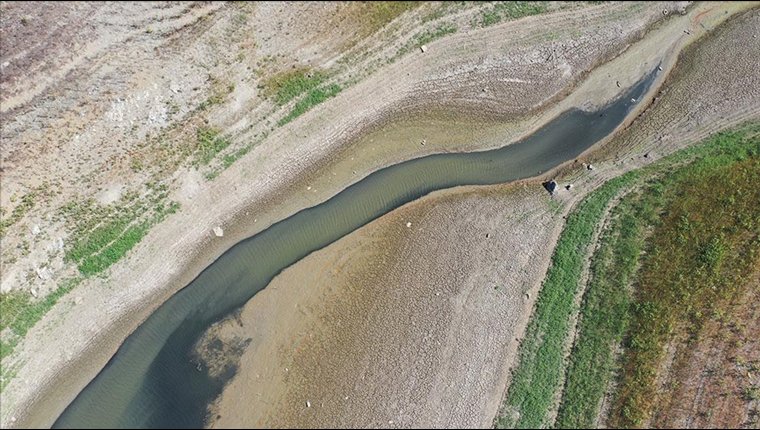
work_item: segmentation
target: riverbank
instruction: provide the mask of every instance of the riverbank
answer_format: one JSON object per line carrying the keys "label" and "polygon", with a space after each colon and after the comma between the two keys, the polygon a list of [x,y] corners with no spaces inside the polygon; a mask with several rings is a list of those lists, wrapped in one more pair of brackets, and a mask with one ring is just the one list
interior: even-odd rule
{"label": "riverbank", "polygon": [[[272,144],[259,146],[211,183],[204,183],[195,171],[181,173],[181,186],[172,196],[182,204],[182,210],[154,229],[123,263],[114,266],[108,279],[86,281],[69,300],[65,300],[34,328],[16,356],[3,362],[15,370],[16,376],[4,393],[3,426],[14,418],[20,425],[46,425],[100,368],[92,363],[105,363],[124,337],[157,306],[239,238],[250,235],[299,208],[317,203],[367,172],[402,158],[442,149],[445,144],[415,145],[396,152],[397,146],[386,147],[391,159],[383,159],[370,152],[372,144],[355,145],[350,130],[364,130],[410,100],[422,107],[430,99],[425,84],[459,88],[470,76],[455,76],[449,83],[441,80],[440,69],[449,70],[478,64],[477,54],[497,42],[508,48],[514,40],[503,37],[504,32],[514,32],[516,26],[507,24],[485,30],[468,48],[470,53],[453,52],[449,49],[471,39],[463,35],[431,45],[426,61],[410,56],[286,127],[279,130],[266,139],[279,145],[274,152]],[[587,46],[586,66],[613,52],[646,26],[643,18],[622,16],[609,27],[612,43],[598,48]],[[544,105],[569,88],[587,70],[579,63],[567,75],[560,73],[556,86],[541,87],[529,109]],[[523,55],[521,64],[510,69],[517,80],[538,71],[527,66],[530,53],[541,51],[524,42],[509,52]],[[374,94],[376,111],[359,114],[356,106],[367,102],[366,94]],[[543,117],[515,128],[513,136],[525,134],[547,117]],[[519,24],[531,23],[521,34],[541,35],[537,19],[527,19]],[[224,226],[224,236],[218,239],[211,233],[215,226]],[[564,23],[577,12],[559,14],[554,19]],[[505,114],[523,111],[526,106],[512,107]],[[516,89],[508,86],[501,95],[516,94]],[[659,11],[653,7],[646,19],[653,19]],[[621,22],[627,23],[623,34],[616,33]],[[327,130],[323,124],[334,120],[336,126]],[[491,77],[492,69],[474,80]],[[410,79],[408,69],[415,70],[418,75]],[[599,11],[602,21],[613,19]],[[364,154],[352,160],[351,151]],[[499,92],[488,94],[499,100]],[[52,387],[49,391],[41,390],[42,385]]]}
{"label": "riverbank", "polygon": [[[216,427],[243,426],[319,426],[330,425],[390,427],[399,426],[490,426],[506,386],[517,348],[553,248],[564,218],[574,203],[607,180],[699,140],[707,132],[757,116],[759,107],[753,98],[757,88],[746,71],[753,53],[727,49],[725,39],[708,41],[709,37],[695,45],[680,63],[654,103],[625,130],[589,155],[595,170],[588,171],[578,163],[565,167],[559,182],[575,184],[571,191],[561,190],[554,202],[547,197],[538,182],[473,189],[463,188],[435,193],[389,214],[290,267],[244,307],[241,314],[212,333],[223,340],[249,337],[253,340],[239,360],[240,370],[211,412]],[[690,17],[692,23],[714,29],[723,11],[704,14],[702,9]],[[753,23],[746,20],[736,27],[735,37],[752,37]],[[719,92],[722,100],[715,111],[703,108]],[[739,83],[722,80],[722,75],[747,76]],[[692,112],[692,121],[680,122],[679,113]],[[244,398],[254,406],[243,409],[236,407]],[[664,54],[662,39],[657,39],[656,52]],[[647,49],[640,49],[633,58],[642,58]],[[705,73],[710,67],[720,71],[718,75]],[[662,139],[661,134],[678,137]]]}

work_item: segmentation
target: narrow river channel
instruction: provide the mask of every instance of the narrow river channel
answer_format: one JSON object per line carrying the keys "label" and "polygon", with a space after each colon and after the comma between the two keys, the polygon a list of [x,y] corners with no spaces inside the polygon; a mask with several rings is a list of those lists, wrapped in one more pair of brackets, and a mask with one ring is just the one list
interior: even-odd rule
{"label": "narrow river channel", "polygon": [[169,299],[129,336],[104,368],[67,408],[54,424],[56,428],[154,427],[159,428],[200,427],[204,425],[207,405],[216,398],[231,375],[221,380],[212,378],[191,359],[193,346],[209,326],[242,306],[284,269],[311,253],[324,247],[388,212],[436,190],[465,185],[485,185],[503,183],[535,176],[574,158],[613,131],[626,117],[649,88],[656,75],[654,70],[619,98],[598,111],[588,112],[575,109],[567,111],[525,139],[494,150],[479,152],[438,154],[410,160],[376,171],[319,205],[305,209],[234,245],[189,284]]}

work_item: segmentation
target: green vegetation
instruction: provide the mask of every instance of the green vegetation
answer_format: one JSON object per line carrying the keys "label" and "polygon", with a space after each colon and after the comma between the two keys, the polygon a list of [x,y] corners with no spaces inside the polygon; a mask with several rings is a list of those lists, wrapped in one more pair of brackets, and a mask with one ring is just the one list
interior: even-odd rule
{"label": "green vegetation", "polygon": [[332,84],[326,87],[312,89],[303,100],[298,101],[290,113],[278,121],[278,126],[283,126],[312,108],[328,99],[333,97],[339,93],[342,89],[340,85],[336,84]]}
{"label": "green vegetation", "polygon": [[416,37],[417,43],[418,45],[422,45],[427,44],[433,41],[450,34],[456,33],[458,29],[454,24],[450,23],[445,23],[438,26],[435,30],[431,31],[427,31],[421,34]]}
{"label": "green vegetation", "polygon": [[546,2],[525,1],[508,1],[506,2],[498,2],[490,9],[482,12],[476,24],[482,27],[490,26],[506,20],[513,20],[528,16],[540,14],[547,12],[547,6]]}
{"label": "green vegetation", "polygon": [[[760,126],[753,125],[734,132],[719,133],[701,145],[681,151],[653,165],[609,181],[586,198],[569,217],[556,249],[521,349],[519,365],[515,371],[503,412],[496,422],[498,427],[535,427],[551,425],[573,428],[593,427],[606,386],[615,368],[613,349],[629,333],[624,369],[619,398],[613,406],[613,426],[627,427],[641,424],[655,402],[655,378],[665,344],[679,327],[694,335],[705,315],[714,315],[717,304],[736,296],[749,269],[756,263],[760,249],[760,205],[756,185],[760,180]],[[564,367],[562,354],[586,248],[606,205],[619,192],[640,182],[642,190],[627,197],[613,211],[610,227],[602,234],[600,247],[593,256],[590,281],[582,303],[578,337],[571,354],[562,401],[556,423],[545,422]],[[650,226],[656,226],[651,248],[644,259],[636,297],[626,287],[634,277]]]}
{"label": "green vegetation", "polygon": [[593,256],[590,269],[591,276],[583,299],[577,337],[568,367],[563,397],[555,427],[562,428],[594,428],[601,401],[607,387],[608,380],[614,369],[613,347],[620,344],[627,326],[627,314],[630,303],[630,291],[626,288],[637,266],[638,258],[644,244],[645,227],[655,221],[659,213],[655,207],[643,201],[640,194],[625,198],[611,213],[610,225],[600,237],[600,246]]}
{"label": "green vegetation", "polygon": [[[97,252],[91,254],[82,259],[78,266],[80,272],[84,275],[91,275],[99,273],[109,267],[120,259],[133,247],[140,241],[147,232],[149,227],[149,223],[142,223],[128,228],[120,233],[117,239],[105,246],[99,247]],[[95,236],[92,236],[88,239],[101,239]]]}
{"label": "green vegetation", "polygon": [[573,302],[579,286],[579,281],[587,248],[591,241],[594,231],[611,199],[639,177],[635,171],[606,182],[602,187],[585,198],[569,216],[552,257],[552,261],[537,301],[535,312],[527,329],[526,336],[521,346],[520,363],[515,372],[508,393],[504,410],[496,424],[498,428],[537,428],[546,426],[547,412],[559,387],[563,365],[563,347],[569,332],[569,319],[573,311]]}
{"label": "green vegetation", "polygon": [[55,291],[39,301],[34,301],[29,293],[17,291],[0,294],[0,332],[4,332],[6,328],[10,329],[11,335],[4,335],[0,343],[0,360],[12,352],[20,338],[24,336],[45,314],[51,308],[67,293],[80,283],[83,278],[77,277],[64,280]]}
{"label": "green vegetation", "polygon": [[179,205],[175,202],[166,203],[169,188],[164,184],[151,183],[148,187],[149,191],[148,197],[140,199],[135,192],[126,193],[118,203],[106,206],[97,205],[92,199],[81,202],[73,202],[61,208],[60,216],[67,220],[69,230],[76,241],[66,250],[65,259],[77,263],[80,272],[87,276],[96,274],[111,266],[120,259],[141,240],[150,228],[178,209]]}
{"label": "green vegetation", "polygon": [[197,131],[197,146],[195,158],[195,165],[206,165],[221,151],[231,144],[229,140],[222,136],[218,129],[207,127],[200,127]]}
{"label": "green vegetation", "polygon": [[326,77],[324,73],[317,71],[311,71],[307,68],[300,68],[279,73],[267,79],[263,84],[266,95],[274,100],[279,105],[283,105],[303,94],[317,87],[325,81]]}
{"label": "green vegetation", "polygon": [[696,338],[705,322],[717,315],[730,313],[729,304],[745,292],[747,278],[760,260],[760,198],[757,185],[760,181],[760,126],[756,125],[735,132],[721,133],[709,140],[703,151],[692,164],[665,175],[648,190],[662,192],[666,205],[650,241],[650,248],[642,261],[630,314],[630,331],[625,344],[621,380],[611,416],[611,424],[622,427],[640,426],[650,417],[658,402],[656,379],[667,344],[678,338]]}
{"label": "green vegetation", "polygon": [[30,210],[35,206],[38,193],[35,189],[21,197],[21,201],[16,205],[8,218],[4,220],[0,221],[0,236],[3,236],[8,228],[20,220]]}

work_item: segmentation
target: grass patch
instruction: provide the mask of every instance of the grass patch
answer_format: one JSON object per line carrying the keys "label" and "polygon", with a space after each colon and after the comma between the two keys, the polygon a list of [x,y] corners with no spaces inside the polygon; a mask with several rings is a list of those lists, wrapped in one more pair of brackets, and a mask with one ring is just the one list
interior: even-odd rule
{"label": "grass patch", "polygon": [[703,325],[712,315],[729,313],[728,304],[745,290],[745,281],[758,262],[760,255],[760,199],[757,186],[760,181],[760,124],[733,132],[721,133],[710,139],[700,155],[693,163],[664,177],[652,187],[663,190],[667,203],[650,241],[650,249],[642,261],[642,269],[637,279],[634,300],[630,310],[630,333],[626,336],[621,379],[610,419],[613,426],[626,427],[641,426],[664,399],[658,397],[656,380],[666,345],[676,339],[696,337]]}
{"label": "grass patch", "polygon": [[[591,276],[583,299],[578,326],[578,336],[572,351],[566,377],[564,392],[555,427],[560,428],[593,428],[608,382],[614,368],[613,348],[621,342],[628,323],[627,314],[630,303],[630,295],[627,286],[636,269],[639,255],[643,247],[646,227],[657,219],[659,205],[654,204],[640,195],[626,197],[611,213],[611,224],[600,237],[600,246],[593,255],[590,268]],[[657,199],[661,194],[651,194],[652,199]]]}
{"label": "grass patch", "polygon": [[283,126],[309,110],[315,106],[336,95],[343,89],[339,84],[333,84],[322,88],[316,88],[309,91],[305,98],[297,102],[289,114],[278,121],[278,126]]}
{"label": "grass patch", "polygon": [[456,26],[452,23],[445,23],[440,25],[434,30],[425,32],[417,36],[416,40],[418,45],[424,45],[443,37],[457,32],[458,30]]}
{"label": "grass patch", "polygon": [[5,235],[7,229],[18,221],[35,206],[36,202],[37,192],[33,191],[21,196],[21,201],[13,209],[9,217],[1,221],[0,222],[0,236]]}
{"label": "grass patch", "polygon": [[475,23],[477,26],[484,27],[491,26],[506,20],[513,20],[528,16],[540,14],[544,13],[548,11],[547,2],[507,1],[509,2],[499,2],[489,9],[482,12]]}
{"label": "grass patch", "polygon": [[91,200],[78,203],[73,202],[61,208],[60,216],[73,220],[71,227],[71,236],[78,239],[66,250],[65,260],[77,263],[80,273],[86,276],[94,275],[108,268],[119,260],[145,236],[150,228],[178,209],[179,205],[175,202],[165,202],[168,195],[167,185],[162,184],[149,184],[150,198],[139,200],[136,193],[127,193],[117,205],[100,206]]}
{"label": "grass patch", "polygon": [[[560,427],[588,427],[592,425],[613,366],[611,348],[622,339],[630,321],[629,351],[620,399],[614,407],[618,417],[612,426],[628,427],[641,424],[646,414],[643,407],[654,402],[654,379],[664,343],[676,326],[697,327],[700,316],[711,314],[711,304],[727,293],[757,256],[760,245],[759,207],[756,185],[760,180],[758,124],[736,132],[720,133],[704,144],[681,151],[653,165],[609,181],[582,201],[569,217],[558,242],[520,352],[520,359],[502,411],[496,422],[497,427],[540,427],[554,424],[545,421],[560,379],[564,364],[562,354],[584,258],[593,231],[609,201],[621,190],[654,173],[659,173],[645,185],[646,192],[628,198],[615,210],[614,231],[602,235],[603,243],[591,262],[592,278],[582,304],[579,336],[573,349],[562,402],[556,425]],[[651,294],[664,296],[655,300],[639,295],[633,301],[622,288],[633,275],[643,243],[644,228],[661,221],[665,225],[671,222],[671,234],[658,230],[654,249],[663,248],[647,255],[644,272],[649,276],[639,281]],[[674,202],[664,217],[660,210],[664,202]],[[674,264],[682,266],[668,275],[663,269]],[[705,218],[710,218],[710,229],[703,229]]]}
{"label": "grass patch", "polygon": [[197,147],[195,157],[195,165],[206,165],[221,151],[225,149],[230,143],[230,141],[221,135],[220,131],[216,129],[208,127],[200,127],[197,131]]}
{"label": "grass patch", "polygon": [[321,72],[311,71],[307,68],[299,68],[278,73],[267,79],[263,84],[266,96],[272,98],[275,103],[279,105],[283,105],[303,94],[317,87],[325,81],[326,75]]}
{"label": "grass patch", "polygon": [[149,222],[131,226],[125,230],[112,242],[107,245],[97,249],[96,252],[90,254],[83,258],[78,266],[81,273],[87,276],[96,274],[106,269],[119,260],[144,237],[150,226]]}
{"label": "grass patch", "polygon": [[4,334],[0,346],[0,359],[10,355],[17,344],[18,340],[26,334],[63,296],[79,284],[83,278],[77,277],[63,280],[57,289],[43,299],[35,301],[29,293],[18,291],[0,294],[0,332],[4,332],[6,328],[10,328],[10,335]]}
{"label": "grass patch", "polygon": [[496,426],[500,428],[540,428],[546,425],[547,412],[559,387],[563,360],[563,346],[569,331],[569,319],[573,311],[573,302],[577,291],[586,250],[590,243],[596,226],[599,222],[609,202],[620,190],[634,182],[638,177],[637,172],[630,172],[622,176],[611,180],[585,198],[569,216],[556,247],[530,323],[521,346],[519,365],[514,373],[503,411],[497,419]]}

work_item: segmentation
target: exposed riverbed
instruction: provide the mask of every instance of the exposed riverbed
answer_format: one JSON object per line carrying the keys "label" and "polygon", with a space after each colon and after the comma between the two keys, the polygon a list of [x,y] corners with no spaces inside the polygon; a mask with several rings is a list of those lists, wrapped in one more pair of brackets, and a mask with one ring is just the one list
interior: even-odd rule
{"label": "exposed riverbed", "polygon": [[596,112],[573,110],[564,113],[524,140],[490,151],[455,154],[437,154],[400,163],[371,174],[320,205],[306,209],[235,245],[204,271],[190,284],[165,303],[129,337],[104,369],[80,394],[55,423],[55,427],[200,427],[204,422],[207,405],[218,395],[234,369],[215,378],[192,357],[193,346],[210,325],[237,309],[263,288],[283,269],[389,211],[436,190],[463,185],[484,185],[502,183],[535,176],[577,156],[610,133],[621,123],[647,90],[655,76],[653,72],[613,103]]}

